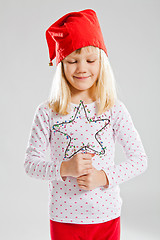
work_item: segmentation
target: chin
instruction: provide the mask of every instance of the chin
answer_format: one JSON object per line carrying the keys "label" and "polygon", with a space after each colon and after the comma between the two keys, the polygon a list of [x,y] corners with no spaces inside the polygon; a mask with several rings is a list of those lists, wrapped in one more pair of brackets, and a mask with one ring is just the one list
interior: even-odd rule
{"label": "chin", "polygon": [[88,86],[90,87],[76,87],[77,90],[87,90],[91,88],[93,86]]}

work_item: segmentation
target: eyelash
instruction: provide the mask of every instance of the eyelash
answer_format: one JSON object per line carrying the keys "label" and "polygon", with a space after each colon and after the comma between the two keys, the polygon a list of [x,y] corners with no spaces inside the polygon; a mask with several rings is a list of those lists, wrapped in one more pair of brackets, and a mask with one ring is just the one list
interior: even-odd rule
{"label": "eyelash", "polygon": [[[74,62],[70,62],[68,61],[69,64],[73,64],[77,62],[76,61]],[[94,61],[89,61],[89,60],[86,62],[91,63],[96,62]]]}

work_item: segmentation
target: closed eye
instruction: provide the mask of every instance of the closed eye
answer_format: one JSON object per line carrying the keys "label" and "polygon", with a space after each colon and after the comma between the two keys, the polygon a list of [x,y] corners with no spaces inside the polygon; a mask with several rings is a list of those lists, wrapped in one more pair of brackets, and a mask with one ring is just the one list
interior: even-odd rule
{"label": "closed eye", "polygon": [[[91,61],[92,60],[87,60],[88,63],[92,63],[96,61],[97,60],[93,60]],[[78,61],[73,61],[75,62],[68,61],[69,64],[73,64],[77,62]]]}
{"label": "closed eye", "polygon": [[73,64],[77,62],[76,61],[74,62],[70,62],[68,61],[69,64]]}
{"label": "closed eye", "polygon": [[96,62],[94,61],[89,61],[89,60],[86,62],[91,63]]}

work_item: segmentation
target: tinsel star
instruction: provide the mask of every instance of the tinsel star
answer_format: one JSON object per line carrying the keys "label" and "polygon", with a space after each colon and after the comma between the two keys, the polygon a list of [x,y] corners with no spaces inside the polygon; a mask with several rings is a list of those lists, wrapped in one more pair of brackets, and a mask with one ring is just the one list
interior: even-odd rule
{"label": "tinsel star", "polygon": [[105,118],[98,118],[93,120],[93,118],[88,118],[87,114],[86,109],[82,100],[80,100],[80,103],[78,107],[74,107],[76,108],[76,111],[74,117],[73,115],[71,120],[59,123],[57,123],[52,126],[52,130],[59,132],[65,135],[68,140],[69,138],[69,142],[67,147],[65,151],[65,158],[71,158],[72,156],[80,151],[83,151],[89,149],[93,151],[95,153],[99,155],[104,155],[105,153],[105,148],[107,147],[103,147],[103,142],[98,139],[99,138],[100,138],[99,134],[110,122],[110,120]]}

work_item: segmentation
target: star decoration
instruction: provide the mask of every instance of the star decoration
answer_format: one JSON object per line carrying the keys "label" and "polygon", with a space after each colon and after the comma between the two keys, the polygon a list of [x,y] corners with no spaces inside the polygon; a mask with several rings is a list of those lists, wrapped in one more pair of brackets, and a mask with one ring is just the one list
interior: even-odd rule
{"label": "star decoration", "polygon": [[105,153],[105,148],[107,147],[103,147],[103,143],[101,140],[100,134],[99,134],[110,122],[110,120],[106,118],[102,118],[104,119],[98,117],[97,119],[93,118],[88,118],[87,114],[86,109],[82,100],[80,100],[80,103],[78,107],[75,107],[76,111],[75,115],[74,116],[73,115],[71,120],[59,123],[57,123],[52,126],[52,130],[64,134],[69,141],[68,145],[65,151],[65,158],[71,158],[72,156],[80,151],[83,151],[89,149],[93,152],[99,155],[104,155]]}

